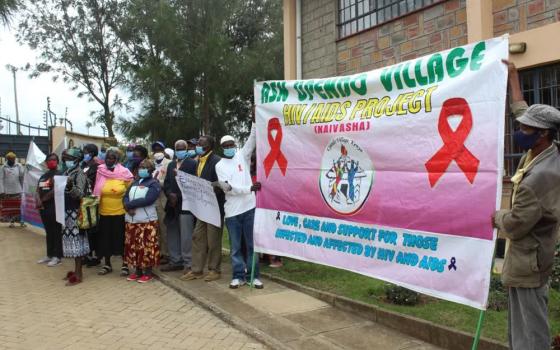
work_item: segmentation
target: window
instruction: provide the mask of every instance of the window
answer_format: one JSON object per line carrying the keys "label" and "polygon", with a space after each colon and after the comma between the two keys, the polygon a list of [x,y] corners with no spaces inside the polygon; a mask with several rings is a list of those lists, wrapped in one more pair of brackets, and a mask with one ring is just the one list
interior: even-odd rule
{"label": "window", "polygon": [[358,32],[375,26],[412,12],[441,1],[443,0],[338,0],[339,4],[338,23],[339,37],[342,38]]}
{"label": "window", "polygon": [[[550,105],[560,109],[560,63],[522,71],[519,71],[521,87],[526,102],[530,105],[537,103]],[[513,115],[508,112],[508,118],[506,118],[505,161],[505,176],[513,176],[522,155],[522,151],[513,146],[513,135],[516,126]]]}

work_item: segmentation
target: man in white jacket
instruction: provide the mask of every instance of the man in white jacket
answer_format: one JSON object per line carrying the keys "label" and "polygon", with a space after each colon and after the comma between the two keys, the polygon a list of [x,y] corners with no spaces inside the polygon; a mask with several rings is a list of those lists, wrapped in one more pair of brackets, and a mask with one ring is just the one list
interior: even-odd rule
{"label": "man in white jacket", "polygon": [[[253,229],[256,201],[254,192],[260,190],[260,183],[252,183],[250,172],[251,157],[256,145],[255,126],[253,122],[250,136],[241,150],[237,152],[235,139],[228,135],[222,137],[220,143],[224,151],[224,157],[216,166],[216,171],[220,184],[225,193],[226,202],[224,206],[225,214],[225,223],[229,232],[233,275],[230,288],[234,289],[246,283],[247,277],[251,275],[253,252]],[[259,278],[259,271],[257,262],[254,273],[254,286],[259,289],[263,288],[263,284]],[[242,251],[242,239],[245,243],[246,255]]]}

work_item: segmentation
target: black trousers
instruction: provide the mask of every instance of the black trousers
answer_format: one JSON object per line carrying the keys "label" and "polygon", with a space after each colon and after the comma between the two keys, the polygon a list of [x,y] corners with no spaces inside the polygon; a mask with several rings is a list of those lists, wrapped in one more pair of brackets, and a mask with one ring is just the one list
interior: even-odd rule
{"label": "black trousers", "polygon": [[56,222],[55,208],[54,204],[50,205],[47,204],[44,209],[40,210],[40,214],[45,230],[46,234],[46,238],[47,256],[52,258],[53,257],[62,258],[63,254],[62,245],[62,227],[60,223]]}

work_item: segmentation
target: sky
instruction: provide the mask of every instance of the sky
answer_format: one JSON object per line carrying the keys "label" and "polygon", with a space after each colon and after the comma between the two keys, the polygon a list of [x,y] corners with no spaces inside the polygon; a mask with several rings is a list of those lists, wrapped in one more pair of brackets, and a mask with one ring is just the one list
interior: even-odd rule
{"label": "sky", "polygon": [[[17,71],[17,90],[20,121],[26,124],[31,122],[31,125],[44,127],[43,120],[43,112],[47,107],[47,96],[51,101],[51,109],[59,117],[63,117],[68,107],[68,118],[73,124],[74,131],[87,134],[86,122],[91,121],[90,112],[100,110],[101,106],[96,103],[88,102],[87,96],[80,98],[76,97],[76,93],[70,90],[71,85],[60,82],[52,82],[52,75],[42,75],[37,78],[30,79],[27,72]],[[14,121],[16,116],[15,109],[12,72],[6,68],[7,63],[16,67],[22,67],[29,63],[34,63],[38,54],[26,46],[22,46],[17,43],[15,35],[17,28],[17,19],[15,19],[9,28],[0,26],[0,98],[1,106],[0,115],[5,118],[9,116]],[[103,136],[102,128],[98,125],[90,128],[89,133],[92,135]],[[6,133],[7,125],[3,123],[4,129],[0,130],[0,134]],[[123,92],[118,92],[119,96],[123,96]],[[28,132],[25,127],[21,132]]]}

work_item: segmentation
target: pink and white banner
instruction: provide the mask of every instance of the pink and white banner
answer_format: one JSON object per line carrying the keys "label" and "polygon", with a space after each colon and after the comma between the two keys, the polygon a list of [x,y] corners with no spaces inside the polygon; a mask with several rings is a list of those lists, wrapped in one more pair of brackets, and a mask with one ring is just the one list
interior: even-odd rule
{"label": "pink and white banner", "polygon": [[349,76],[309,80],[260,82],[255,85],[257,136],[257,176],[263,189],[258,195],[254,232],[256,251],[295,258],[345,269],[400,285],[430,295],[482,309],[486,307],[496,232],[492,229],[490,217],[500,204],[501,194],[507,67],[500,61],[508,56],[508,38],[498,38],[453,49],[381,69]]}

